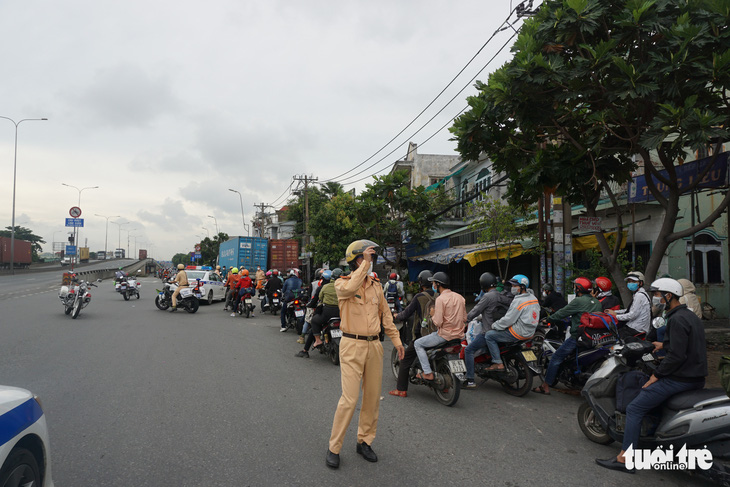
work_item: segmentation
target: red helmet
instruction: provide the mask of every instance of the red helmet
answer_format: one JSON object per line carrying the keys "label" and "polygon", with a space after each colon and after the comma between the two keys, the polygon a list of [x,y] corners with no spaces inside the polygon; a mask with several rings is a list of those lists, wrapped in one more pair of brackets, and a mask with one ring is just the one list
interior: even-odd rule
{"label": "red helmet", "polygon": [[580,277],[574,280],[574,284],[578,291],[584,294],[589,293],[592,288],[591,281],[584,277]]}
{"label": "red helmet", "polygon": [[596,278],[595,281],[596,286],[603,292],[606,292],[611,290],[612,286],[610,279],[601,276]]}
{"label": "red helmet", "polygon": [[390,273],[389,278],[389,279],[394,280],[396,280],[398,276],[397,277],[397,273],[394,272]]}

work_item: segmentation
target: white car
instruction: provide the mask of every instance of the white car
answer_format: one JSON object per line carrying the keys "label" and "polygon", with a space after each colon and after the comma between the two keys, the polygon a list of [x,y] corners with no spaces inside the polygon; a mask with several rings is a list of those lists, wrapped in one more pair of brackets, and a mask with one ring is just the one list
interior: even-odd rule
{"label": "white car", "polygon": [[217,300],[225,300],[225,284],[222,278],[209,266],[189,266],[185,269],[191,288],[196,280],[200,278],[200,290],[202,297],[201,301],[210,304]]}
{"label": "white car", "polygon": [[17,487],[26,486],[53,487],[49,437],[44,414],[39,399],[26,389],[0,385],[0,486]]}

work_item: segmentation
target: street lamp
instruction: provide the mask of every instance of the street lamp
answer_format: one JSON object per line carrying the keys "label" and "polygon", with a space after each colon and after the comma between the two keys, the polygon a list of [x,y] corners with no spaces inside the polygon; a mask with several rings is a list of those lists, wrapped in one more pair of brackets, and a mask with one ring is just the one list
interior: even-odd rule
{"label": "street lamp", "polygon": [[[78,192],[78,207],[81,208],[81,194],[84,190],[89,189],[98,189],[99,186],[79,188],[75,186],[64,183],[60,183],[63,185],[77,190]],[[79,227],[74,227],[75,239],[74,245],[78,248],[80,247],[80,232]],[[78,249],[76,253],[75,259],[72,259],[71,270],[73,270],[73,265],[74,261],[78,261]]]}
{"label": "street lamp", "polygon": [[98,216],[106,219],[105,234],[105,260],[108,259],[107,253],[108,235],[108,229],[109,219],[112,218],[120,218],[120,216],[106,216],[98,214],[95,214],[95,216]]}
{"label": "street lamp", "polygon": [[216,230],[216,235],[220,234],[219,229],[217,224],[217,220],[214,216],[210,215],[209,215],[207,216],[213,219],[214,219],[215,226]]}
{"label": "street lamp", "polygon": [[18,126],[21,123],[25,121],[45,121],[49,119],[43,118],[22,119],[17,122],[9,117],[0,116],[0,118],[11,121],[15,126],[14,158],[13,173],[13,184],[12,207],[11,235],[10,258],[10,264],[12,271],[12,275],[15,275],[14,258],[15,223],[16,182],[17,164],[17,148]]}
{"label": "street lamp", "polygon": [[[118,226],[118,245],[117,249],[121,249],[121,232],[122,228],[120,228],[124,225],[130,224],[130,222],[124,222],[122,223],[118,222],[110,222]],[[114,253],[115,257],[116,255],[116,250]]]}
{"label": "street lamp", "polygon": [[141,237],[141,235],[131,235],[130,237],[134,239],[134,246],[135,252],[131,255],[137,256],[137,240],[135,240],[139,237]]}
{"label": "street lamp", "polygon": [[206,230],[207,234],[207,238],[210,238],[209,231],[206,227],[200,227],[205,230]]}
{"label": "street lamp", "polygon": [[[246,229],[247,227],[245,223],[244,212],[243,206],[242,197],[241,193],[233,189],[229,189],[229,191],[236,193],[239,195],[240,203],[241,205],[242,221],[244,233],[248,231]],[[247,235],[248,237],[248,232]]]}
{"label": "street lamp", "polygon": [[130,229],[128,230],[124,230],[127,231],[127,253],[126,258],[131,258],[129,257],[130,251],[129,253],[130,247],[130,232],[138,230],[136,229]]}

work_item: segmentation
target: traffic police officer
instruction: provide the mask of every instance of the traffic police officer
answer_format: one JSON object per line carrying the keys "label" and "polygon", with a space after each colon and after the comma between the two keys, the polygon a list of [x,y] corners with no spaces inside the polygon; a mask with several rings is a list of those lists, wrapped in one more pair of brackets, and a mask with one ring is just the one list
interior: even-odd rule
{"label": "traffic police officer", "polygon": [[399,360],[404,358],[404,349],[395,326],[380,283],[368,275],[377,257],[376,250],[377,244],[368,240],[357,240],[349,245],[346,251],[346,260],[354,272],[335,281],[343,334],[340,344],[340,363],[342,394],[335,413],[326,461],[327,467],[338,468],[340,461],[339,455],[346,431],[353,416],[362,382],[363,394],[359,419],[356,451],[368,461],[376,463],[377,457],[370,446],[376,435],[382,383],[383,348],[378,336],[382,326],[398,352]]}

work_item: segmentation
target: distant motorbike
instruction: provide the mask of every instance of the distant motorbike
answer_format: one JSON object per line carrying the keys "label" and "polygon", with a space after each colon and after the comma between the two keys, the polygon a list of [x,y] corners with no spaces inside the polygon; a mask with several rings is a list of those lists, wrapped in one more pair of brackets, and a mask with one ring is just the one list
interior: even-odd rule
{"label": "distant motorbike", "polygon": [[73,280],[69,286],[62,286],[59,292],[59,298],[64,306],[64,311],[66,315],[70,314],[74,320],[79,316],[81,309],[87,306],[90,302],[91,298],[91,294],[88,290],[89,286],[98,287],[96,284],[83,280]]}
{"label": "distant motorbike", "polygon": [[253,312],[255,308],[253,301],[253,288],[245,289],[246,292],[242,293],[241,297],[238,301],[236,308],[236,312],[240,315],[244,315],[248,319]]}
{"label": "distant motorbike", "polygon": [[140,293],[141,283],[132,277],[129,277],[115,283],[115,290],[123,296],[124,300],[129,300],[132,296],[136,296],[137,299],[140,299]]}
{"label": "distant motorbike", "polygon": [[[537,363],[538,358],[532,349],[531,339],[516,342],[499,344],[500,356],[506,369],[499,371],[487,371],[488,367],[492,364],[492,358],[487,350],[483,354],[475,356],[475,375],[486,380],[491,379],[499,382],[508,394],[519,397],[523,396],[529,392],[532,386],[533,378],[540,370]],[[463,341],[459,357],[463,360],[467,342]]]}
{"label": "distant motorbike", "polygon": [[328,356],[334,365],[339,365],[340,361],[339,354],[339,346],[342,335],[342,331],[340,328],[340,317],[332,317],[322,329],[321,334],[322,344],[319,348],[320,353]]}
{"label": "distant motorbike", "polygon": [[[178,298],[178,307],[184,309],[189,313],[196,313],[199,307],[199,302],[202,298],[202,294],[200,290],[200,281],[196,279],[197,283],[193,288],[182,288]],[[155,304],[157,308],[164,311],[168,309],[172,306],[172,295],[177,288],[177,284],[166,282],[162,290],[158,289],[156,290],[158,294],[155,299]]]}
{"label": "distant motorbike", "polygon": [[[410,383],[416,385],[424,385],[430,387],[434,392],[438,401],[447,406],[453,406],[458,400],[462,383],[465,378],[466,367],[463,358],[458,357],[461,349],[461,343],[457,338],[426,350],[430,366],[434,374],[434,380],[428,381],[416,377],[422,370],[419,359],[413,361],[408,373]],[[391,366],[394,377],[397,381],[400,365],[400,360],[397,353],[397,349],[393,348],[391,355]]]}

